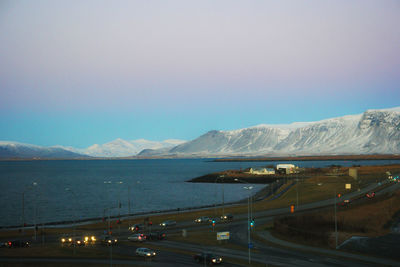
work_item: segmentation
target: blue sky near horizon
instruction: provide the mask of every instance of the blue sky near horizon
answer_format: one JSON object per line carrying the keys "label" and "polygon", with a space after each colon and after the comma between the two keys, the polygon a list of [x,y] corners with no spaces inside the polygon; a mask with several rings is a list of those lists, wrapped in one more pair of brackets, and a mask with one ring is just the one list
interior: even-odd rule
{"label": "blue sky near horizon", "polygon": [[47,146],[60,145],[84,148],[95,143],[102,144],[118,138],[129,140],[142,138],[152,140],[177,139],[191,140],[210,130],[230,130],[261,124],[284,124],[299,121],[314,121],[351,114],[359,114],[368,109],[380,109],[400,106],[400,2],[387,0],[379,1],[227,1],[175,1],[148,0],[144,1],[6,1],[0,1],[0,139]]}

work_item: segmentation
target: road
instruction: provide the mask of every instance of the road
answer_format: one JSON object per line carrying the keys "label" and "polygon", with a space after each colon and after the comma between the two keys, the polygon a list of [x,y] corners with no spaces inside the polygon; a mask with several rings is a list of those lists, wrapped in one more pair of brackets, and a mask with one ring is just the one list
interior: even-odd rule
{"label": "road", "polygon": [[[200,266],[192,260],[191,255],[205,250],[214,252],[224,257],[228,257],[234,259],[239,259],[245,262],[248,260],[248,252],[244,250],[229,249],[221,247],[205,247],[201,245],[190,244],[163,240],[164,241],[147,242],[143,244],[122,242],[121,244],[112,248],[114,253],[122,255],[133,255],[136,247],[145,247],[146,243],[158,246],[165,249],[157,250],[158,255],[151,261],[136,257],[132,260],[113,260],[113,263],[132,265],[157,266]],[[290,249],[271,246],[259,241],[251,240],[255,248],[251,252],[252,261],[265,264],[270,264],[278,266],[376,266],[376,263],[365,262],[355,258],[331,256],[309,251],[305,248],[301,249]],[[230,243],[238,245],[247,248],[247,214],[235,215],[234,220],[225,226],[231,233],[231,238]],[[186,221],[184,222],[179,222],[175,227],[164,230],[169,234],[178,234],[182,232],[182,229],[193,230],[203,230],[210,231],[210,225],[196,224],[192,221]],[[277,209],[254,212],[254,217],[257,218],[257,224],[262,224],[272,220],[275,216],[290,213],[288,208]],[[311,210],[330,207],[334,205],[334,198],[326,200],[302,205],[296,209],[296,212],[306,212]],[[102,263],[109,264],[111,260],[97,259],[39,259],[44,262],[61,262],[82,263],[86,262],[91,263]],[[375,189],[380,184],[372,184],[361,190],[347,194],[342,198],[355,198]],[[400,182],[390,186],[377,193],[377,195],[396,190],[400,188]],[[46,241],[58,245],[59,236],[49,236]],[[1,258],[0,261],[5,262],[15,262],[19,259]],[[129,233],[125,232],[120,238],[122,240],[127,240]],[[37,261],[38,259],[23,259],[23,261],[30,262]],[[103,247],[104,251],[108,255],[109,251],[109,247]],[[241,266],[239,265],[229,264],[225,263],[224,266]],[[154,231],[159,230],[159,227],[153,226]],[[169,251],[175,248],[175,252]],[[184,250],[189,253],[183,253]]]}

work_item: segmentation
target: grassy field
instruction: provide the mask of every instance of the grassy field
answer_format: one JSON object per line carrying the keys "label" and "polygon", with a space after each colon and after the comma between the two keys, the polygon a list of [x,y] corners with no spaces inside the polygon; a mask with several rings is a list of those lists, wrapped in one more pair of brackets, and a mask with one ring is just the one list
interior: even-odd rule
{"label": "grassy field", "polygon": [[[400,190],[392,194],[374,198],[361,203],[338,208],[337,215],[337,224],[339,235],[339,244],[343,242],[351,236],[381,236],[387,234],[394,219],[400,215]],[[285,239],[311,245],[335,248],[334,227],[334,211],[331,209],[322,211],[282,217],[275,220],[273,232],[279,237]]]}

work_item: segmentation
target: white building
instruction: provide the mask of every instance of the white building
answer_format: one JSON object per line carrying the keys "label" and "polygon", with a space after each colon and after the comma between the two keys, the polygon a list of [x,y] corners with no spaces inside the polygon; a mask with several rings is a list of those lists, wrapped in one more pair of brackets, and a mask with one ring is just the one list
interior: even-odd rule
{"label": "white building", "polygon": [[268,175],[275,174],[275,170],[274,169],[266,168],[250,168],[248,173],[258,175]]}
{"label": "white building", "polygon": [[277,170],[285,170],[286,175],[287,174],[298,173],[298,167],[292,164],[278,164],[276,167]]}

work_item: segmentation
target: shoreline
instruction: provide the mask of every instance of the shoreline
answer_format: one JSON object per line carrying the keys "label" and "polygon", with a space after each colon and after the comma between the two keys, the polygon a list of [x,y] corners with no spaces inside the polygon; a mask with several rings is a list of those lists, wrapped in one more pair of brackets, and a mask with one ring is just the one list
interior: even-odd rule
{"label": "shoreline", "polygon": [[247,162],[268,161],[345,161],[349,160],[353,161],[370,160],[400,160],[400,155],[394,154],[384,154],[382,155],[327,155],[311,156],[275,157],[251,157],[232,158],[214,159],[213,162]]}
{"label": "shoreline", "polygon": [[[217,203],[199,206],[161,210],[151,211],[145,211],[137,213],[128,214],[114,215],[110,216],[110,220],[140,218],[145,217],[156,216],[168,214],[176,214],[188,212],[198,211],[212,209],[216,207],[240,205],[247,201],[247,196],[246,198],[231,202],[227,202],[222,205],[221,203]],[[75,226],[84,225],[89,225],[94,223],[98,223],[103,221],[103,217],[97,217],[93,218],[88,218],[79,220],[57,221],[42,223],[36,225],[38,229],[63,228],[75,225]],[[254,198],[258,201],[263,199],[269,196],[268,191],[269,185],[267,185],[262,188],[254,193],[252,196]],[[0,231],[18,230],[24,228],[25,230],[34,228],[35,224],[28,224],[23,228],[22,225],[0,226]],[[277,183],[278,186],[273,187],[275,193],[284,183]]]}
{"label": "shoreline", "polygon": [[360,155],[354,154],[352,155],[335,155],[293,156],[241,156],[235,155],[217,156],[217,155],[206,157],[208,156],[202,156],[194,157],[196,156],[180,157],[176,156],[154,157],[142,157],[138,156],[126,157],[92,157],[66,158],[34,158],[36,157],[28,158],[0,158],[0,161],[61,161],[65,160],[72,161],[80,161],[103,160],[147,160],[178,159],[199,159],[208,160],[214,162],[242,162],[272,161],[337,161],[350,160],[354,161],[363,160],[400,160],[400,154],[366,154]]}

